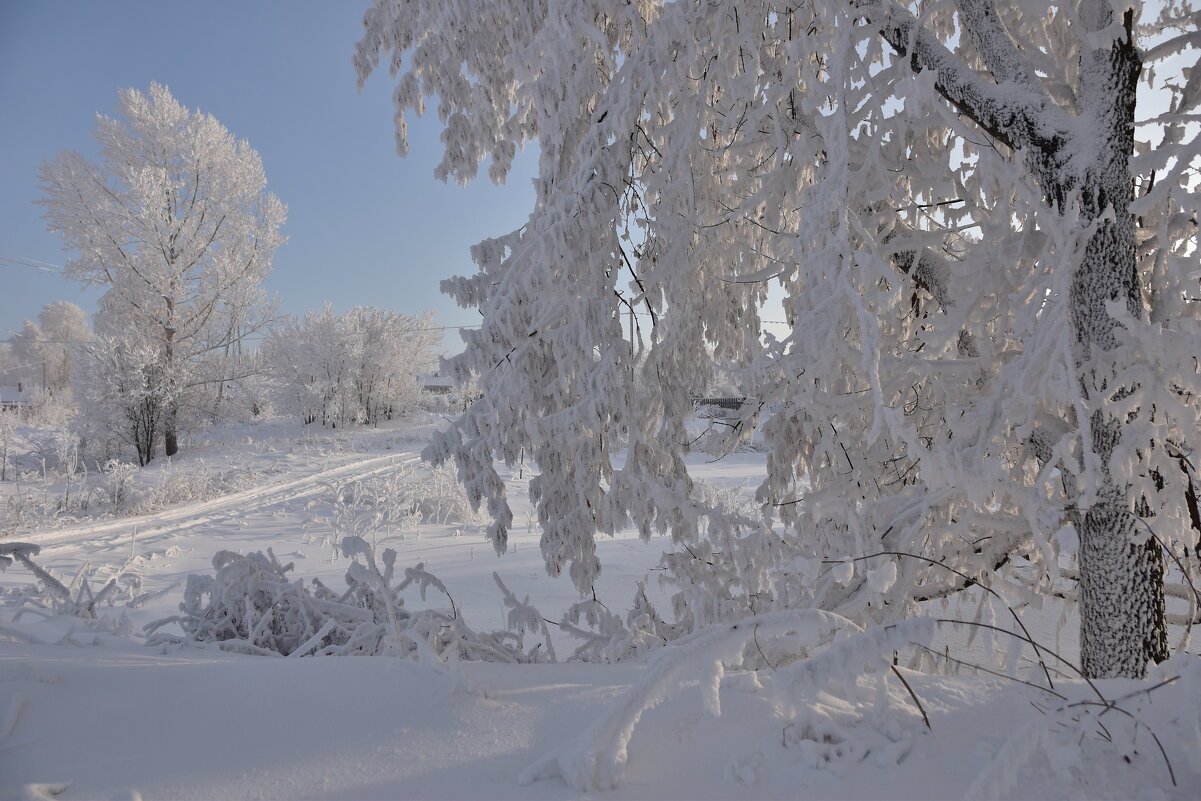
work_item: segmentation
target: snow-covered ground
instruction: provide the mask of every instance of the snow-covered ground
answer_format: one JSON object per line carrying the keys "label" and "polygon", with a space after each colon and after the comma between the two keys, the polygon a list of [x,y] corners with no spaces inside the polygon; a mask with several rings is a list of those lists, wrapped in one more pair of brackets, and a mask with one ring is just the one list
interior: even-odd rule
{"label": "snow-covered ground", "polygon": [[[853,671],[807,688],[794,668],[722,675],[714,655],[727,631],[662,650],[643,660],[613,665],[574,662],[528,665],[357,657],[278,658],[227,653],[213,644],[147,645],[143,626],[177,613],[187,575],[212,574],[214,553],[272,551],[296,576],[341,588],[349,562],[337,549],[335,491],[373,477],[426,475],[417,458],[438,417],[370,429],[316,431],[280,422],[224,429],[191,442],[179,459],[156,462],[136,478],[141,498],[194,475],[228,477],[221,493],[136,516],[58,521],[15,537],[42,546],[35,562],[67,582],[79,575],[95,590],[116,577],[122,601],[99,608],[96,621],[36,609],[34,577],[19,563],[0,575],[0,798],[611,798],[1201,798],[1201,671],[1195,657],[1175,657],[1145,683],[1056,681],[1056,694],[1001,677]],[[396,549],[398,566],[421,563],[445,583],[462,617],[476,630],[504,629],[506,611],[492,573],[553,622],[579,597],[567,580],[547,577],[525,499],[529,468],[508,475],[517,521],[508,553],[499,560],[482,536],[483,522],[451,514],[445,523],[359,531],[376,546]],[[641,580],[655,605],[668,606],[651,570],[669,541],[624,533],[597,543],[603,567],[597,597],[623,617]],[[695,459],[696,475],[724,488],[751,487],[764,468],[762,456],[749,452],[716,462]],[[405,602],[412,607],[450,605],[433,589],[424,600],[414,590]],[[560,659],[572,653],[572,640],[551,628]],[[5,486],[4,492],[62,492],[46,478],[40,488]],[[1124,698],[1118,710],[1097,705],[1100,698]],[[1153,690],[1156,678],[1178,679]]]}

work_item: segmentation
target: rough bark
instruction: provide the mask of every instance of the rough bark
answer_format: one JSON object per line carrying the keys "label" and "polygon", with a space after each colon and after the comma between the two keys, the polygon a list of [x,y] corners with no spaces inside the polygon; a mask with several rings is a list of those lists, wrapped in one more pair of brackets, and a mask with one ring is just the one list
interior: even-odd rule
{"label": "rough bark", "polygon": [[[1134,110],[1141,60],[1132,40],[1132,14],[1125,13],[1125,39],[1082,54],[1081,106],[1096,121],[1097,156],[1081,180],[1079,196],[1083,224],[1097,224],[1072,281],[1070,307],[1082,395],[1093,405],[1090,445],[1101,473],[1095,499],[1079,520],[1081,659],[1084,672],[1091,677],[1142,677],[1148,662],[1168,658],[1163,586],[1164,569],[1160,543],[1145,530],[1139,532],[1126,478],[1111,471],[1111,457],[1122,438],[1123,423],[1104,407],[1108,398],[1128,390],[1111,384],[1113,352],[1118,346],[1116,332],[1121,323],[1110,314],[1107,304],[1122,300],[1133,320],[1144,316],[1135,251],[1135,222],[1129,210],[1134,195],[1129,163],[1134,147]],[[1094,3],[1086,20],[1089,30],[1102,30],[1112,22],[1112,11],[1108,4]]]}
{"label": "rough bark", "polygon": [[[1131,319],[1144,317],[1135,248],[1135,221],[1129,210],[1134,194],[1129,162],[1134,150],[1134,108],[1142,57],[1133,43],[1131,11],[1124,16],[1125,38],[1083,52],[1078,104],[1089,125],[1067,125],[1067,112],[1054,104],[1027,68],[989,0],[959,0],[962,21],[995,81],[1023,88],[1024,93],[1002,95],[925,30],[909,11],[887,0],[852,0],[852,4],[879,26],[883,37],[899,55],[908,57],[914,70],[936,72],[936,88],[949,103],[1000,143],[1020,153],[1043,189],[1048,206],[1068,214],[1075,203],[1082,228],[1096,226],[1073,276],[1069,301],[1080,390],[1094,410],[1089,420],[1092,461],[1098,468],[1093,501],[1076,516],[1080,541],[1080,598],[1082,667],[1089,677],[1142,677],[1148,662],[1168,657],[1163,587],[1164,569],[1160,544],[1135,517],[1127,478],[1111,473],[1111,457],[1122,438],[1123,423],[1106,410],[1106,400],[1130,390],[1112,384],[1120,321],[1110,314],[1109,303],[1123,300]],[[1105,0],[1082,3],[1080,19],[1088,34],[1106,30],[1114,21],[1112,6]],[[1078,155],[1093,152],[1092,162],[1080,168]]]}

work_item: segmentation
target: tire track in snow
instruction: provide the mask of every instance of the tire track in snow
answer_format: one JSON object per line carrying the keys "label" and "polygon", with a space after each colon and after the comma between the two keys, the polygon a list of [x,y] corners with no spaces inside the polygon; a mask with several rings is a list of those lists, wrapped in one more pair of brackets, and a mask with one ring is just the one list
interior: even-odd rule
{"label": "tire track in snow", "polygon": [[44,554],[65,546],[83,546],[89,549],[99,549],[109,545],[127,548],[132,535],[139,543],[163,535],[173,535],[192,528],[219,523],[268,507],[302,499],[318,494],[326,489],[330,481],[366,478],[420,462],[420,456],[387,455],[365,459],[290,480],[265,484],[219,497],[162,510],[151,514],[114,519],[29,534],[20,539],[42,546]]}

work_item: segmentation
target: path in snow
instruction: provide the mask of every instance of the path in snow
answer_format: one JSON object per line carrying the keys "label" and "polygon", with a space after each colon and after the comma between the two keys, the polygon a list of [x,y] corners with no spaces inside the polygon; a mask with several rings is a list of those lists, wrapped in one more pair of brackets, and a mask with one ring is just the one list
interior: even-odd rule
{"label": "path in snow", "polygon": [[94,553],[116,548],[128,549],[131,537],[144,544],[164,535],[173,535],[187,529],[222,523],[249,513],[311,497],[327,490],[330,484],[337,481],[359,480],[391,471],[403,466],[418,463],[418,456],[401,457],[388,455],[365,459],[298,478],[269,483],[204,501],[172,507],[151,514],[114,519],[37,533],[21,538],[41,546],[45,555],[59,548],[84,546]]}

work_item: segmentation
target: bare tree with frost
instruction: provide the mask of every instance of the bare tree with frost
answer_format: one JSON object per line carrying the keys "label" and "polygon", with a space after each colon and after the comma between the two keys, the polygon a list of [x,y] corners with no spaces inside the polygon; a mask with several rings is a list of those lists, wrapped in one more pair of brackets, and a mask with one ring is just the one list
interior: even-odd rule
{"label": "bare tree with frost", "polygon": [[99,164],[69,150],[42,166],[41,179],[49,229],[63,237],[66,248],[78,254],[66,264],[67,275],[81,282],[106,287],[94,322],[98,334],[122,339],[139,352],[149,346],[156,354],[154,367],[144,373],[153,384],[146,394],[164,402],[146,459],[153,456],[153,439],[161,434],[167,456],[177,452],[181,408],[191,390],[229,378],[222,370],[213,370],[213,357],[261,327],[271,315],[260,285],[269,271],[274,251],[283,240],[278,230],[285,217],[285,206],[267,190],[259,155],[211,116],[185,108],[160,84],[151,84],[148,94],[130,88],[120,92],[119,119],[98,115],[95,137],[102,147]]}
{"label": "bare tree with frost", "polygon": [[[492,180],[504,180],[518,146],[538,144],[537,205],[521,229],[475,246],[478,274],[447,281],[447,292],[485,315],[454,368],[480,372],[482,399],[431,447],[435,459],[457,459],[472,497],[489,505],[494,545],[502,551],[513,520],[493,460],[533,455],[542,472],[531,484],[548,569],[588,589],[600,569],[593,537],[632,524],[688,543],[668,566],[698,584],[677,597],[676,613],[694,622],[813,605],[866,622],[909,614],[917,604],[981,583],[1011,599],[1035,599],[1061,577],[1061,543],[1077,541],[1083,665],[1090,676],[1137,676],[1168,653],[1164,596],[1165,550],[1183,563],[1196,556],[1199,313],[1197,244],[1201,15],[1190,2],[929,0],[676,1],[587,0],[568,4],[375,0],[355,57],[361,82],[385,58],[398,82],[395,94],[398,150],[405,154],[405,115],[435,97],[446,153],[435,174],[466,183],[486,160]],[[695,492],[684,463],[689,388],[708,381],[714,360],[745,364],[752,402],[732,440],[761,425],[771,449],[758,515],[730,515]],[[781,337],[766,336],[762,321],[783,313],[789,326]],[[778,294],[783,312],[762,310]]]}

